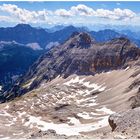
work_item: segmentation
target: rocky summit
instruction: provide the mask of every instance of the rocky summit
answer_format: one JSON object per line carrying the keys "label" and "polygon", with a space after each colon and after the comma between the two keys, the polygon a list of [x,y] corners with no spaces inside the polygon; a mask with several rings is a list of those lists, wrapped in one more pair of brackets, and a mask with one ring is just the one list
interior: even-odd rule
{"label": "rocky summit", "polygon": [[[52,48],[44,54],[30,67],[29,71],[14,83],[12,87],[3,93],[1,98],[1,102],[5,102],[0,107],[0,131],[1,133],[0,138],[80,138],[138,138],[139,134],[139,127],[135,127],[135,123],[137,123],[139,112],[139,96],[140,88],[139,90],[140,66],[140,49],[132,42],[128,39],[124,37],[115,38],[109,41],[102,43],[98,42],[87,33],[83,32],[75,32],[63,43],[58,46]],[[137,134],[133,135],[134,128],[137,128]],[[133,131],[123,131],[127,129],[131,130]],[[133,119],[131,121],[131,115]]]}

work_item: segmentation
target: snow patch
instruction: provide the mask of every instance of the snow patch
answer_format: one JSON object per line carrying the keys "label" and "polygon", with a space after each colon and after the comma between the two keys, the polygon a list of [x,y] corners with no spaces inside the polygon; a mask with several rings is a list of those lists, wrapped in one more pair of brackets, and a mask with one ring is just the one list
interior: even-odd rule
{"label": "snow patch", "polygon": [[112,73],[110,72],[112,71],[109,71],[105,73],[109,74]]}
{"label": "snow patch", "polygon": [[9,107],[9,105],[6,105],[5,109],[8,109]]}
{"label": "snow patch", "polygon": [[131,67],[127,66],[129,67],[126,67],[125,71],[126,71]]}
{"label": "snow patch", "polygon": [[64,83],[64,85],[70,86],[74,86],[74,84],[79,83],[77,84],[81,84],[87,87],[88,88],[93,88],[92,92],[93,91],[97,90],[100,91],[104,91],[106,87],[104,85],[104,87],[101,85],[96,84],[94,83],[90,84],[89,80],[88,82],[84,82],[85,78],[81,79],[80,80],[79,76],[75,76],[77,77],[71,79],[71,80]]}
{"label": "snow patch", "polygon": [[81,124],[79,120],[73,117],[68,117],[69,120],[70,118],[70,123],[74,124],[75,125]]}
{"label": "snow patch", "polygon": [[29,88],[32,83],[36,78],[35,76],[34,78],[32,78],[29,82],[28,80],[27,84],[23,85],[24,88]]}
{"label": "snow patch", "polygon": [[109,115],[114,113],[116,113],[112,111],[104,106],[105,107],[99,108],[101,109],[96,109],[96,111],[103,112],[106,114],[110,114]]}
{"label": "snow patch", "polygon": [[82,118],[85,119],[92,119],[92,117],[86,112],[82,112],[84,113],[78,113],[77,115]]}
{"label": "snow patch", "polygon": [[13,133],[14,136],[19,135],[25,134],[23,133],[25,132],[21,132],[19,133]]}
{"label": "snow patch", "polygon": [[64,85],[71,86],[71,84],[73,84],[77,83],[82,84],[85,79],[86,78],[80,79],[79,80],[79,76],[75,76],[77,77],[71,79],[71,80],[64,83]]}
{"label": "snow patch", "polygon": [[96,115],[94,116],[98,115],[102,115],[94,112],[89,113],[92,115]]}
{"label": "snow patch", "polygon": [[[43,131],[45,131],[49,129],[52,129],[56,131],[56,133],[61,135],[64,134],[68,136],[76,135],[80,135],[81,132],[88,132],[93,131],[106,126],[108,125],[108,116],[110,115],[108,115],[103,117],[99,117],[96,119],[101,119],[95,123],[82,124],[78,119],[72,117],[68,117],[69,120],[70,118],[70,123],[74,124],[72,125],[71,125],[64,123],[59,124],[55,124],[52,122],[46,122],[41,120],[41,117],[29,116],[29,121],[24,124],[26,126],[30,126],[31,129],[33,124],[37,124],[38,125],[37,127]],[[111,114],[114,112],[112,111],[111,110],[104,107],[100,109],[97,110],[102,111],[103,111],[107,113],[107,114]],[[88,115],[85,111],[84,113],[86,114],[80,114],[79,112],[78,116],[79,115],[87,119],[87,118],[89,119],[90,118],[89,113]]]}
{"label": "snow patch", "polygon": [[2,86],[0,86],[0,92],[2,90]]}
{"label": "snow patch", "polygon": [[18,112],[18,114],[20,118],[27,113],[24,111],[22,112]]}
{"label": "snow patch", "polygon": [[0,138],[1,139],[10,139],[10,137],[3,137],[5,138]]}
{"label": "snow patch", "polygon": [[13,116],[8,113],[9,112],[4,111],[0,111],[0,116],[12,117]]}

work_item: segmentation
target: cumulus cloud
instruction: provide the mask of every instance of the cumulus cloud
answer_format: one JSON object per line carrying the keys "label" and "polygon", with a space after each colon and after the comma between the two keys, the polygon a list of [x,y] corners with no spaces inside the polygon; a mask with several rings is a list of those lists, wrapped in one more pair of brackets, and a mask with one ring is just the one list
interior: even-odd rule
{"label": "cumulus cloud", "polygon": [[26,23],[31,22],[36,22],[38,20],[44,20],[46,19],[48,14],[47,10],[43,9],[45,10],[39,11],[30,11],[26,9],[20,8],[16,5],[10,4],[2,4],[4,5],[0,6],[0,10],[8,13],[12,16],[13,16],[18,19],[22,22],[28,22]]}
{"label": "cumulus cloud", "polygon": [[64,9],[59,9],[54,12],[57,16],[67,17],[69,17],[73,16],[71,12]]}
{"label": "cumulus cloud", "polygon": [[[73,6],[69,9],[71,10],[59,9],[58,8],[57,13],[59,13],[58,15],[60,16],[67,15],[67,17],[79,15],[84,16],[90,16],[102,18],[106,18],[116,20],[130,19],[135,17],[137,15],[134,12],[128,9],[123,9],[117,8],[111,11],[112,10],[100,9],[95,10],[85,5],[80,4],[76,6]],[[63,14],[60,14],[61,13]]]}
{"label": "cumulus cloud", "polygon": [[85,5],[80,4],[76,6],[72,6],[70,11],[74,14],[76,15],[80,15],[91,16],[95,14],[95,12],[92,8],[88,7]]}
{"label": "cumulus cloud", "polygon": [[117,8],[112,11],[103,9],[97,9],[96,11],[96,15],[94,16],[105,18],[117,20],[130,19],[134,18],[136,15],[134,12],[128,9],[121,10],[120,8]]}
{"label": "cumulus cloud", "polygon": [[[80,4],[76,6],[72,6],[69,10],[63,9],[58,9],[54,11],[50,11],[46,9],[36,11],[32,11],[22,8],[18,7],[17,5],[9,4],[4,4],[0,6],[0,11],[6,12],[7,13],[14,19],[20,22],[29,23],[35,23],[48,22],[46,23],[54,22],[58,22],[58,19],[60,22],[60,17],[65,18],[70,18],[76,16],[80,18],[90,17],[103,18],[114,20],[122,20],[131,19],[135,17],[136,17],[136,13],[135,13],[129,9],[123,9],[117,8],[113,10],[101,9],[97,9],[95,10],[92,8],[82,4]],[[4,17],[0,19],[1,21],[1,19],[5,20],[8,20],[8,18]],[[62,18],[61,21],[62,23]]]}
{"label": "cumulus cloud", "polygon": [[65,17],[69,17],[78,15],[85,16],[90,16],[94,14],[94,10],[93,9],[88,7],[85,5],[80,4],[76,6],[73,6],[69,9],[71,10],[59,9],[54,12],[56,15],[57,15]]}

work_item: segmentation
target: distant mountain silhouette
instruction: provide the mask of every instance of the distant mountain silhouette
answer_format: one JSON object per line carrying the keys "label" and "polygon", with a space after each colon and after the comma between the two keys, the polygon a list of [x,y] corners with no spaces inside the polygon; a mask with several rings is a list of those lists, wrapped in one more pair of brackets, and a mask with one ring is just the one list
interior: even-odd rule
{"label": "distant mountain silhouette", "polygon": [[24,44],[24,45],[32,43],[37,43],[41,46],[40,47],[45,49],[47,45],[51,42],[55,42],[64,43],[70,36],[73,32],[85,32],[83,31],[89,32],[89,34],[93,37],[94,37],[97,42],[103,42],[108,41],[114,38],[118,37],[127,36],[130,40],[134,41],[137,45],[140,45],[139,40],[134,36],[130,36],[130,34],[123,34],[123,32],[119,33],[115,31],[110,29],[102,30],[97,32],[93,31],[88,31],[88,29],[84,27],[76,27],[72,26],[72,25],[61,28],[60,29],[53,32],[49,32],[48,30],[41,28],[36,28],[31,26],[27,24],[19,24],[14,27],[0,28],[0,41],[16,41],[16,42]]}

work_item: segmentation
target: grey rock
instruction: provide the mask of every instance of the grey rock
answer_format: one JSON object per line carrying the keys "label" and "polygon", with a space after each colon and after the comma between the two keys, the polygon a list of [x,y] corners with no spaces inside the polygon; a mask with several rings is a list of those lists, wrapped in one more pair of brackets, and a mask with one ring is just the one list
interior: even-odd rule
{"label": "grey rock", "polygon": [[128,132],[135,132],[140,133],[140,106],[139,108],[131,109],[125,112],[117,113],[111,115],[108,120],[110,125],[112,129],[112,131],[121,132],[123,133]]}

